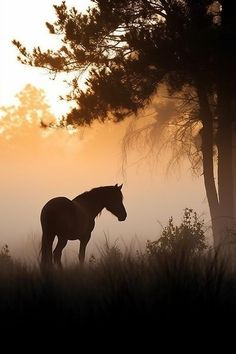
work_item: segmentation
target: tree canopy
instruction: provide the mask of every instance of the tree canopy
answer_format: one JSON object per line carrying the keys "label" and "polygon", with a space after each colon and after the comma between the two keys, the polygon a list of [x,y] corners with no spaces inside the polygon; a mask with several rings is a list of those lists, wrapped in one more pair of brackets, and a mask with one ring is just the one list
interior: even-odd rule
{"label": "tree canopy", "polygon": [[16,105],[8,106],[4,106],[0,107],[1,116],[0,123],[0,138],[7,142],[11,145],[11,140],[17,137],[18,139],[21,138],[25,142],[27,138],[31,138],[31,140],[33,136],[36,140],[41,133],[39,128],[40,126],[45,127],[51,125],[56,125],[56,120],[52,113],[50,112],[50,108],[46,101],[45,92],[41,89],[39,89],[29,84],[27,84],[16,96],[17,101]]}
{"label": "tree canopy", "polygon": [[[219,72],[223,69],[230,72],[231,82],[235,75],[235,67],[224,67],[224,63],[227,59],[226,42],[224,38],[227,34],[225,29],[221,25],[222,10],[219,3],[208,0],[195,1],[191,0],[184,1],[122,0],[117,1],[105,0],[94,0],[94,7],[90,8],[87,14],[82,14],[74,8],[69,9],[64,1],[60,6],[54,5],[58,21],[52,24],[46,23],[51,34],[60,36],[63,45],[58,51],[48,50],[44,52],[37,46],[31,54],[19,42],[14,41],[21,53],[20,59],[23,63],[48,69],[51,73],[68,72],[74,73],[70,94],[66,95],[68,100],[74,100],[78,105],[68,115],[67,120],[69,124],[88,125],[95,119],[104,120],[111,117],[118,122],[128,115],[135,114],[149,103],[161,83],[166,82],[171,93],[178,91],[187,86],[195,87],[201,78],[207,86],[206,88],[213,93],[214,87],[217,83]],[[81,75],[87,71],[86,89],[82,90],[78,82]]]}

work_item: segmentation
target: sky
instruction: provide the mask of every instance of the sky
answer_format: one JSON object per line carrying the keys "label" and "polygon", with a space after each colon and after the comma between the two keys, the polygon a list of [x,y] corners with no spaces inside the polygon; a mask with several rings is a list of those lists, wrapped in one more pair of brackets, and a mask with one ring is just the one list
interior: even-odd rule
{"label": "sky", "polygon": [[[44,0],[40,1],[24,0],[17,1],[11,0],[2,0],[0,4],[0,31],[1,35],[0,50],[2,54],[0,60],[0,75],[1,79],[0,86],[0,105],[12,102],[16,93],[20,91],[28,81],[47,90],[47,96],[50,103],[53,107],[53,111],[57,114],[66,112],[69,107],[58,99],[61,92],[61,86],[65,89],[68,87],[62,82],[67,78],[63,75],[54,80],[49,78],[46,72],[38,69],[27,67],[16,61],[17,54],[17,50],[11,43],[13,39],[19,40],[23,44],[30,50],[36,45],[40,45],[42,49],[56,48],[60,45],[60,41],[55,39],[53,35],[50,35],[44,22],[53,22],[56,17],[53,5],[57,5],[61,4],[61,0]],[[67,0],[68,6],[75,6],[84,12],[90,3],[90,1],[86,0]]]}
{"label": "sky", "polygon": [[[162,154],[156,164],[156,156],[145,159],[145,146],[131,147],[127,150],[127,162],[124,166],[124,156],[122,152],[124,137],[130,122],[126,121],[118,125],[110,123],[105,125],[96,125],[90,129],[81,129],[76,135],[59,131],[45,137],[39,127],[35,126],[30,134],[22,138],[19,128],[14,136],[5,141],[5,137],[0,135],[1,152],[0,156],[1,168],[0,191],[1,195],[0,214],[0,246],[8,244],[12,253],[18,257],[35,258],[40,241],[41,233],[39,218],[41,208],[52,197],[64,195],[71,199],[81,193],[94,187],[123,183],[124,202],[128,214],[127,221],[120,223],[117,219],[105,210],[97,220],[88,248],[88,255],[95,251],[107,236],[111,243],[117,242],[121,246],[135,243],[136,247],[144,245],[147,239],[154,240],[160,236],[161,225],[165,226],[170,215],[178,222],[186,207],[192,208],[204,218],[207,225],[209,224],[209,212],[202,177],[193,178],[187,161],[178,168],[174,168],[168,176],[165,167],[169,158],[168,154]],[[17,51],[11,43],[12,39],[17,39],[29,49],[38,44],[44,49],[58,47],[58,43],[48,32],[44,22],[53,22],[54,16],[53,4],[59,4],[60,1],[44,0],[40,1],[24,0],[19,1],[0,0],[0,31],[1,35],[0,48],[1,53],[0,64],[0,106],[17,105],[16,95],[28,84],[44,90],[52,114],[59,116],[68,110],[68,105],[60,101],[58,96],[66,93],[66,87],[63,81],[64,75],[52,81],[45,71],[25,66],[16,61]],[[76,256],[79,244],[73,240],[66,248],[64,259]],[[87,7],[87,1],[69,0],[67,4],[76,6],[83,10]]]}

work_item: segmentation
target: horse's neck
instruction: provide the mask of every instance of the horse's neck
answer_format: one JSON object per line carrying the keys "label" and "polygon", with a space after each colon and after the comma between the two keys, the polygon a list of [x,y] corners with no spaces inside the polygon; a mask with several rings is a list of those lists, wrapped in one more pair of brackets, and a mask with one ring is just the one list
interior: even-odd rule
{"label": "horse's neck", "polygon": [[105,205],[103,198],[99,197],[99,195],[94,198],[91,198],[93,197],[89,195],[89,192],[87,192],[73,199],[75,200],[72,200],[87,209],[88,212],[93,219],[104,209]]}

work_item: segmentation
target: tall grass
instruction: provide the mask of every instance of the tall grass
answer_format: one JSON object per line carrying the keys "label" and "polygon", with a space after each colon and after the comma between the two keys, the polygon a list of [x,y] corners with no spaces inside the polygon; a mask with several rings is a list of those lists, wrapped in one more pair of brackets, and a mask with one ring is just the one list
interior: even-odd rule
{"label": "tall grass", "polygon": [[147,242],[145,251],[122,253],[117,245],[110,245],[107,241],[102,249],[100,257],[92,257],[83,268],[78,265],[72,265],[63,270],[55,269],[43,276],[37,267],[31,267],[18,263],[11,259],[8,249],[3,250],[0,256],[0,327],[5,328],[30,328],[37,325],[43,328],[47,327],[56,330],[78,330],[89,328],[107,330],[113,328],[153,329],[158,325],[167,326],[177,324],[181,320],[191,325],[199,320],[206,324],[213,325],[215,321],[233,319],[236,313],[236,302],[235,275],[228,267],[226,262],[218,257],[206,244],[199,228],[194,244],[190,234],[196,231],[190,212],[187,227],[185,221],[173,231],[173,219],[164,230],[159,241]]}

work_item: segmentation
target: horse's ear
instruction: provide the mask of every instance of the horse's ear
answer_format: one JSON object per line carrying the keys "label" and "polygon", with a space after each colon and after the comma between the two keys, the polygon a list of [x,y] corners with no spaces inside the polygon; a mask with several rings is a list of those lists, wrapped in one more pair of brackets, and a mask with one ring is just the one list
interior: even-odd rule
{"label": "horse's ear", "polygon": [[117,187],[121,190],[123,185],[122,183],[119,187],[117,184]]}

